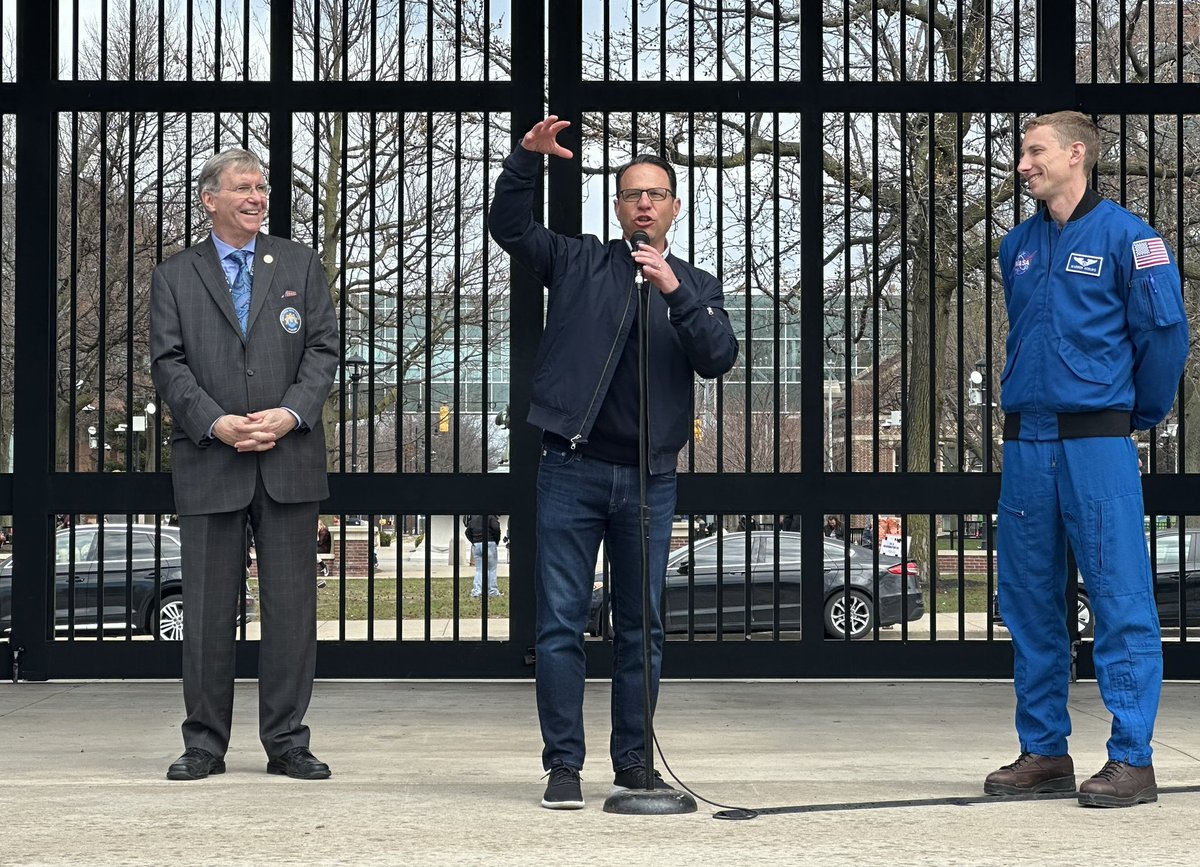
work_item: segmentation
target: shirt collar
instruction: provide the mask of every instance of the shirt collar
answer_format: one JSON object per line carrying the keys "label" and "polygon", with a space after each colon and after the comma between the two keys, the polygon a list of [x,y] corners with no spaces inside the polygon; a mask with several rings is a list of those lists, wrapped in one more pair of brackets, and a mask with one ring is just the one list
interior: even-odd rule
{"label": "shirt collar", "polygon": [[[1072,222],[1080,219],[1085,216],[1099,204],[1103,199],[1093,188],[1087,187],[1083,196],[1069,218],[1068,222]],[[1044,220],[1049,221],[1053,219],[1048,208],[1043,203],[1042,210]]]}
{"label": "shirt collar", "polygon": [[[227,258],[230,253],[238,249],[228,244],[221,239],[213,232],[211,236],[217,251],[219,261]],[[254,236],[246,245],[240,249],[246,250],[253,256],[255,249],[257,236]]]}
{"label": "shirt collar", "polygon": [[[670,245],[668,240],[665,246],[662,255],[664,259],[669,255],[670,251]],[[624,239],[624,243],[629,250],[632,255],[633,250],[632,245],[628,239]]]}

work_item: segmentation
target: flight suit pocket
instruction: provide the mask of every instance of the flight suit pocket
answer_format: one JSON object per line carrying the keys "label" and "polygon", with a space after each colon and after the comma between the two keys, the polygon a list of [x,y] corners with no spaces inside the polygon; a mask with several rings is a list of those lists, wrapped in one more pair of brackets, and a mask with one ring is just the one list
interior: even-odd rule
{"label": "flight suit pocket", "polygon": [[1112,371],[1105,362],[1097,358],[1089,356],[1065,339],[1060,339],[1058,349],[1059,355],[1069,369],[1082,379],[1091,382],[1106,385],[1111,384],[1113,379]]}
{"label": "flight suit pocket", "polygon": [[1084,578],[1090,592],[1111,597],[1122,597],[1153,592],[1148,555],[1142,529],[1143,517],[1142,498],[1139,492],[1092,502],[1084,529],[1082,543],[1087,552],[1084,557],[1077,556],[1084,568]]}
{"label": "flight suit pocket", "polygon": [[1023,588],[1028,586],[1026,563],[1026,555],[1033,541],[1029,538],[1030,522],[1026,510],[1011,502],[1000,500],[998,504],[996,546],[1003,565],[1001,584],[999,591],[1003,608],[1004,587]]}
{"label": "flight suit pocket", "polygon": [[1185,316],[1181,294],[1169,285],[1169,281],[1156,281],[1154,275],[1150,274],[1132,281],[1132,290],[1136,296],[1142,321],[1137,324],[1139,330],[1148,330],[1170,326],[1181,322]]}

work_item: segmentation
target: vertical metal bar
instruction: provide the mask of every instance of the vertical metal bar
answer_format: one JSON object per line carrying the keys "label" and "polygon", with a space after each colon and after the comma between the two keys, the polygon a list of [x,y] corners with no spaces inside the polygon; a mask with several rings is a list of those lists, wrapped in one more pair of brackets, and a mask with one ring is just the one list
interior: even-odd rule
{"label": "vertical metal bar", "polygon": [[[125,472],[132,472],[141,469],[134,461],[134,446],[136,438],[133,434],[133,419],[136,409],[133,385],[134,371],[133,367],[135,322],[134,311],[134,285],[135,261],[134,257],[135,191],[136,115],[131,111],[126,113],[129,137],[128,144],[128,163],[126,181],[126,295],[125,299],[126,313],[126,370],[125,411],[124,416],[126,427],[125,444]],[[132,577],[130,572],[129,581],[130,587],[126,597],[127,605],[131,599],[131,589]],[[131,563],[131,557],[126,557],[127,563]]]}
{"label": "vertical metal bar", "polygon": [[[714,114],[716,165],[714,184],[716,203],[716,247],[715,251],[716,279],[724,287],[724,253],[723,249],[724,227],[723,183],[723,132],[722,115],[718,112]],[[716,470],[719,474],[724,471],[724,378],[720,377],[716,395],[717,439]],[[750,349],[744,346],[740,349],[748,359]],[[694,249],[694,234],[690,249]],[[718,76],[720,67],[720,60],[718,59]],[[694,139],[688,143],[694,147]],[[689,220],[690,224],[694,225],[695,220]],[[689,201],[695,201],[690,194]],[[718,608],[720,603],[718,592]]]}
{"label": "vertical metal bar", "polygon": [[[966,457],[964,431],[966,420],[965,380],[968,367],[965,351],[964,332],[965,308],[964,237],[966,229],[964,222],[964,144],[963,114],[955,113],[955,144],[956,160],[955,164],[956,256],[957,341],[956,388],[957,396],[956,451],[958,464],[956,470],[960,474],[966,471]],[[962,521],[960,517],[958,524],[961,539]],[[960,22],[962,9],[960,4]]]}
{"label": "vertical metal bar", "polygon": [[[424,327],[425,365],[424,376],[426,400],[425,404],[425,470],[427,474],[432,472],[432,447],[434,431],[432,423],[433,387],[432,376],[433,362],[432,329],[433,309],[432,300],[434,291],[432,257],[433,238],[432,209],[425,207],[425,318]],[[426,202],[433,202],[433,112],[426,112],[425,135],[426,156],[425,165]],[[429,629],[427,616],[426,630]]]}
{"label": "vertical metal bar", "polygon": [[[79,189],[78,136],[79,112],[70,112],[71,125],[70,206],[69,274],[65,276],[69,288],[69,305],[71,325],[69,329],[69,358],[71,390],[68,410],[72,432],[72,442],[67,465],[68,472],[77,471],[77,450],[74,445],[79,425],[76,399],[79,389],[74,385],[80,381],[78,377],[78,325],[79,321],[78,302]],[[74,594],[69,592],[69,596],[73,603]],[[89,384],[88,395],[92,392]]]}
{"label": "vertical metal bar", "polygon": [[[350,13],[349,6],[349,0],[343,0],[342,6],[338,37],[340,44],[339,50],[341,63],[340,80],[344,82],[350,80],[348,55],[349,51],[349,17]],[[347,124],[349,120],[349,113],[347,113]]]}
{"label": "vertical metal bar", "polygon": [[[395,376],[397,393],[395,419],[395,462],[399,472],[407,474],[408,470],[404,455],[405,441],[405,380],[409,371],[397,364]],[[396,211],[398,221],[402,220],[405,212],[405,185],[402,180],[407,177],[406,168],[406,112],[398,112],[396,116],[394,150],[397,156]],[[405,338],[405,265],[407,260],[402,239],[397,239],[398,266],[395,288],[396,303],[393,308],[397,348]],[[401,606],[401,584],[402,572],[398,564],[397,584],[398,612]],[[400,636],[401,629],[398,621],[396,636]],[[416,470],[414,445],[414,471]]]}
{"label": "vertical metal bar", "polygon": [[136,60],[137,56],[137,15],[136,0],[129,0],[129,26],[128,65],[127,80],[132,82],[137,80]]}
{"label": "vertical metal bar", "polygon": [[[928,191],[927,212],[929,216],[928,239],[928,306],[927,313],[929,324],[926,352],[927,364],[928,405],[923,408],[928,417],[928,466],[921,469],[931,472],[938,471],[938,419],[937,408],[939,397],[937,393],[938,374],[937,355],[938,344],[937,323],[937,260],[936,245],[938,234],[937,178],[938,174],[937,115],[931,111],[927,118],[928,149],[927,178]],[[930,538],[934,538],[934,526],[931,522],[929,530]]]}
{"label": "vertical metal bar", "polygon": [[[993,311],[994,295],[993,268],[985,264],[982,269],[984,286],[984,354],[985,364],[982,371],[981,442],[982,472],[991,472],[993,464],[991,427]],[[992,171],[983,171],[984,189],[984,230],[985,262],[991,263],[993,255],[993,202]],[[984,163],[990,167],[993,162],[992,114],[987,112],[984,116]],[[1020,193],[1014,186],[1014,197],[1019,197]]]}
{"label": "vertical metal bar", "polygon": [[[54,470],[54,436],[55,306],[45,287],[56,273],[53,236],[48,227],[56,226],[58,143],[57,123],[46,96],[57,73],[58,5],[23,3],[16,11],[16,79],[29,101],[20,108],[15,126],[15,165],[20,168],[20,182],[15,184],[13,213],[21,215],[19,243],[14,246],[12,321],[21,325],[13,331],[12,418],[22,420],[11,427],[13,449],[12,480],[13,562],[21,564],[12,574],[10,648],[21,655],[12,675],[45,680],[48,660],[47,640],[53,638],[54,591],[53,538],[49,520],[48,475]],[[44,228],[26,233],[20,231],[25,226]]]}
{"label": "vertical metal bar", "polygon": [[[453,282],[451,293],[453,307],[452,316],[454,324],[452,356],[455,360],[452,373],[452,386],[454,401],[451,427],[452,441],[452,466],[454,472],[462,472],[461,457],[462,419],[467,406],[461,374],[462,362],[462,332],[463,324],[461,308],[462,304],[461,285],[462,210],[461,195],[462,181],[461,156],[456,156],[453,169],[456,180],[453,195],[453,210],[454,218],[452,266]],[[462,114],[456,111],[454,124],[455,140],[454,155],[462,155]]]}
{"label": "vertical metal bar", "polygon": [[872,203],[871,211],[872,231],[871,245],[872,273],[872,402],[871,432],[872,448],[871,472],[880,473],[880,422],[881,382],[880,366],[881,358],[881,310],[883,289],[881,285],[879,268],[880,254],[879,196],[880,192],[879,127],[879,114],[872,111],[871,118],[872,145],[871,151]]}
{"label": "vertical metal bar", "polygon": [[[852,190],[850,180],[851,113],[847,112],[843,114],[844,169],[843,174],[843,231],[844,239],[843,262],[844,274],[842,338],[842,364],[843,458],[836,468],[844,472],[853,471],[853,413],[852,390],[853,381],[851,360],[852,346],[852,304],[853,288],[851,244],[852,234],[851,218]],[[833,461],[834,449],[831,435],[830,450],[830,469],[836,467]],[[832,415],[832,400],[825,402]],[[827,429],[832,431],[832,417]],[[848,530],[848,518],[844,529]],[[849,575],[848,565],[845,574]],[[832,387],[832,381],[826,387]]]}
{"label": "vertical metal bar", "polygon": [[[338,227],[337,243],[339,248],[338,276],[341,329],[344,335],[349,329],[351,311],[349,294],[348,209],[349,163],[349,139],[348,128],[354,116],[349,112],[339,113],[340,154],[336,171],[340,181],[338,185],[338,214],[326,215],[327,221]],[[359,425],[357,396],[360,370],[355,367],[351,384],[352,393],[351,410],[351,431],[350,442],[352,450],[350,468],[353,473],[358,469],[357,430]],[[361,321],[356,312],[354,319],[355,333],[343,339],[343,345],[348,346],[353,341],[361,347]],[[346,450],[346,426],[343,422],[341,448],[344,457]],[[357,503],[352,503],[353,508],[358,509]],[[343,34],[346,21],[343,17]],[[343,355],[343,367],[345,367],[345,355]]]}
{"label": "vertical metal bar", "polygon": [[[992,0],[985,0],[984,7],[984,27],[983,31],[984,47],[984,75],[983,80],[990,83],[993,79],[992,61],[993,57],[993,45],[992,40],[994,23],[994,14]],[[990,141],[986,144],[990,146]],[[1014,57],[1014,65],[1016,60]]]}
{"label": "vertical metal bar", "polygon": [[[224,59],[222,10],[220,6],[221,0],[215,0],[214,16],[214,45],[213,62],[214,82],[223,82],[224,74]],[[219,150],[219,143],[217,149]]]}
{"label": "vertical metal bar", "polygon": [[[377,261],[376,257],[377,235],[376,215],[377,207],[377,150],[374,144],[378,139],[377,111],[371,110],[368,114],[368,141],[372,143],[367,154],[368,212],[368,229],[367,270],[370,277],[365,301],[368,321],[367,332],[367,418],[371,420],[366,426],[367,450],[366,468],[368,473],[375,473],[376,441],[376,391],[377,297],[373,289],[375,285]],[[372,18],[376,4],[372,1]]]}
{"label": "vertical metal bar", "polygon": [[[774,199],[771,207],[772,229],[772,294],[773,336],[772,370],[773,378],[772,392],[773,404],[773,450],[772,471],[777,474],[781,471],[780,453],[783,440],[781,417],[783,410],[781,364],[783,352],[782,340],[781,269],[780,261],[781,252],[780,208],[778,199]],[[779,111],[771,114],[772,124],[772,188],[777,190],[780,173],[781,143],[782,132]],[[775,595],[775,639],[778,640],[779,614],[779,580],[778,560],[779,540],[776,532]],[[775,73],[778,77],[778,50],[775,52]],[[778,49],[778,24],[775,29],[776,49]]]}
{"label": "vertical metal bar", "polygon": [[[823,337],[823,258],[815,251],[802,251],[800,277],[801,357],[801,470],[803,478],[824,482],[822,413]],[[823,549],[821,541],[821,511],[804,501],[800,510],[802,520],[801,531],[801,620],[802,642],[814,647],[823,638]],[[824,224],[823,154],[824,118],[817,102],[805,102],[800,110],[800,224],[811,229]],[[801,5],[800,55],[802,87],[812,94],[818,91],[823,79],[822,43],[822,10],[819,4]]]}
{"label": "vertical metal bar", "polygon": [[901,316],[900,341],[900,375],[899,386],[901,419],[899,464],[901,472],[908,472],[908,431],[909,427],[908,400],[908,345],[905,336],[909,334],[908,323],[908,267],[905,257],[908,241],[908,177],[903,168],[906,160],[909,145],[907,112],[900,112],[899,154],[900,178],[900,248],[902,259],[900,267],[900,312]]}
{"label": "vertical metal bar", "polygon": [[100,79],[104,81],[108,80],[108,45],[109,41],[108,22],[108,2],[101,3],[100,18]]}
{"label": "vertical metal bar", "polygon": [[165,52],[167,27],[166,18],[166,0],[159,0],[158,5],[157,26],[157,81],[164,81],[166,77],[165,68]]}
{"label": "vertical metal bar", "polygon": [[[1181,112],[1175,115],[1176,148],[1175,227],[1176,248],[1175,252],[1177,265],[1182,275],[1187,273],[1187,251],[1188,247],[1184,230],[1185,182],[1185,162],[1186,156],[1184,131],[1185,117]],[[1182,445],[1187,442],[1187,425],[1188,415],[1185,411],[1185,401],[1183,387],[1183,377],[1177,390],[1176,444],[1176,473],[1188,473],[1187,451]],[[1179,26],[1176,32],[1178,41],[1182,42],[1182,2],[1179,6]],[[1182,81],[1182,63],[1180,63],[1180,76]],[[1178,50],[1182,56],[1182,43]]]}
{"label": "vertical metal bar", "polygon": [[1014,84],[1021,81],[1021,45],[1020,40],[1022,15],[1021,14],[1021,0],[1013,0],[1012,17],[1012,34],[1013,80]]}
{"label": "vertical metal bar", "polygon": [[185,43],[186,69],[185,80],[189,82],[194,81],[194,0],[187,0],[185,19],[186,38]]}
{"label": "vertical metal bar", "polygon": [[[746,373],[744,387],[745,411],[743,429],[744,466],[747,473],[754,472],[753,429],[757,410],[753,389],[755,344],[755,315],[753,305],[752,271],[750,265],[753,253],[751,244],[752,188],[752,150],[750,116],[746,114],[741,118],[744,131],[742,145],[744,156],[745,207],[746,212],[743,216],[743,270],[742,281],[744,296],[746,331]],[[747,582],[749,578],[750,558],[747,554]],[[749,603],[749,589],[747,588],[747,606]]]}
{"label": "vertical metal bar", "polygon": [[[631,67],[631,80],[636,82],[640,79],[639,68],[639,45],[638,41],[639,27],[638,15],[640,3],[633,1],[630,5],[631,21],[630,31],[631,45],[630,53]],[[632,129],[636,130],[636,116]]]}

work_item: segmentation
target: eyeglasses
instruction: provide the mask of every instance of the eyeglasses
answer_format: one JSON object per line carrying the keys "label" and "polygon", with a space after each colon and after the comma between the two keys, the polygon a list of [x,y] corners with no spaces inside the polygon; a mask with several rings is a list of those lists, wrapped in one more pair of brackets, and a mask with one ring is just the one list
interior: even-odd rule
{"label": "eyeglasses", "polygon": [[619,191],[617,195],[620,200],[626,203],[634,203],[639,202],[643,194],[647,195],[652,202],[661,202],[673,197],[673,192],[666,188],[658,188],[640,189],[630,188]]}
{"label": "eyeglasses", "polygon": [[254,186],[247,184],[243,184],[235,188],[226,188],[226,191],[233,193],[244,198],[248,197],[255,193],[264,196],[268,195],[270,191],[270,184],[263,183]]}

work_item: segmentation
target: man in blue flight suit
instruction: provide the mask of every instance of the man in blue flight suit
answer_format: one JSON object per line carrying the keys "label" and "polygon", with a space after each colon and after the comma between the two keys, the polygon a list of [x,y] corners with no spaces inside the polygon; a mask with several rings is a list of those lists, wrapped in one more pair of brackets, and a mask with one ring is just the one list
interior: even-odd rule
{"label": "man in blue flight suit", "polygon": [[1178,267],[1165,243],[1144,221],[1090,189],[1087,180],[1099,154],[1099,133],[1090,119],[1077,112],[1057,112],[1026,122],[1018,171],[1029,193],[1045,206],[1009,233],[999,249],[1009,323],[1006,366],[1001,376],[1005,447],[997,533],[999,602],[1015,648],[1014,680],[1020,757],[986,777],[985,791],[991,795],[1075,791],[1074,765],[1067,751],[1069,655],[1066,606],[1066,540],[1074,551],[1095,612],[1094,662],[1101,694],[1113,718],[1105,767],[1078,787],[1082,806],[1127,807],[1158,799],[1150,744],[1161,688],[1161,640],[1143,524],[1143,505],[1136,447],[1130,435],[1158,424],[1171,408],[1189,348]]}

